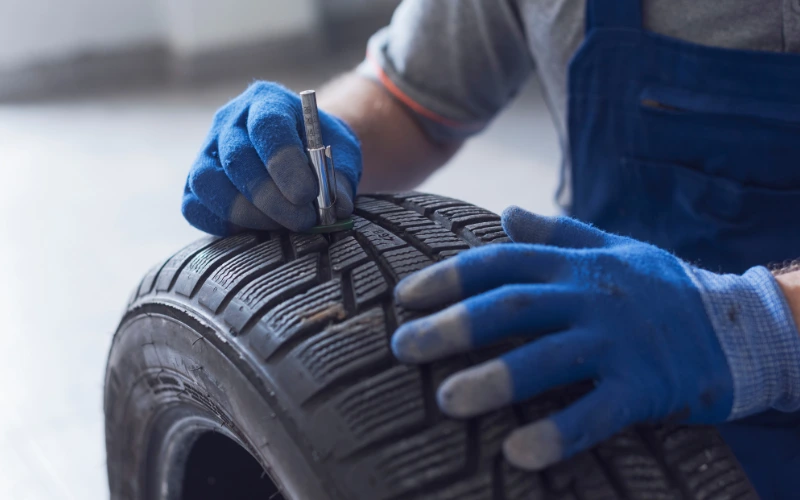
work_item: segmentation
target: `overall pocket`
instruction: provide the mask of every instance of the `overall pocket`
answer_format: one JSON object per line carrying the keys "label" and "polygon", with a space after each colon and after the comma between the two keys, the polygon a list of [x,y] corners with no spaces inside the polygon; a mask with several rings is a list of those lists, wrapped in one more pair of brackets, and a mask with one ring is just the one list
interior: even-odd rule
{"label": "overall pocket", "polygon": [[731,180],[743,185],[782,190],[792,187],[800,189],[800,104],[789,103],[749,98],[743,95],[718,94],[687,89],[654,85],[644,88],[638,95],[636,117],[627,130],[627,155],[636,158],[657,158],[689,166],[712,176]]}
{"label": "overall pocket", "polygon": [[640,94],[640,103],[643,108],[648,108],[656,112],[719,115],[729,117],[737,117],[779,122],[800,127],[800,105],[790,103],[776,102],[737,96],[699,92],[691,90],[666,86],[655,85],[646,87]]}
{"label": "overall pocket", "polygon": [[640,158],[627,157],[621,160],[619,174],[620,184],[618,193],[620,205],[626,207],[628,215],[620,219],[621,230],[635,237],[639,237],[671,251],[685,259],[712,270],[731,272],[740,272],[755,265],[762,265],[800,257],[800,231],[797,226],[800,212],[800,189],[781,190],[743,184],[733,180],[708,174],[679,164]]}

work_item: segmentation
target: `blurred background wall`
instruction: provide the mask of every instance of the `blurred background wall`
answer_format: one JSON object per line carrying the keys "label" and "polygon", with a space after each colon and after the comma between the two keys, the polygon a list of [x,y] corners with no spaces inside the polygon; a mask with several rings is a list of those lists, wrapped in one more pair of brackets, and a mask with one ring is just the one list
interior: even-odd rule
{"label": "blurred background wall", "polygon": [[297,58],[310,58],[341,49],[362,39],[368,33],[384,23],[398,0],[61,0],[0,0],[0,99],[34,98],[57,92],[61,94],[118,85],[130,87],[144,83],[185,83],[197,79],[230,78],[232,72],[246,73],[247,66],[278,64]]}
{"label": "blurred background wall", "polygon": [[92,0],[64,0],[57,2],[46,0],[2,0],[0,4],[0,69],[6,71],[23,68],[38,63],[55,61],[94,51],[110,51],[154,43],[161,38],[165,27],[156,14],[156,9],[161,0],[114,0],[103,2]]}
{"label": "blurred background wall", "polygon": [[[396,0],[0,0],[0,339],[0,500],[102,500],[107,498],[102,402],[106,354],[130,293],[148,269],[201,235],[180,214],[181,197],[188,171],[197,154],[215,111],[257,78],[278,81],[297,91],[319,87],[328,79],[355,66],[363,58],[367,36],[389,21]],[[484,133],[472,140],[445,166],[420,185],[419,190],[460,198],[497,212],[513,203],[544,214],[557,212],[553,202],[559,156],[556,136],[536,82],[532,81]]]}

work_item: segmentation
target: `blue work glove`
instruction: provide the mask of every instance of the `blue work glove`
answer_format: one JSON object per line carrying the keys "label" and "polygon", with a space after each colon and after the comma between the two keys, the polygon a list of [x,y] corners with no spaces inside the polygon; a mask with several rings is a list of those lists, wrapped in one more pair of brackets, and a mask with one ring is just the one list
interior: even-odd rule
{"label": "blue work glove", "polygon": [[483,246],[425,269],[403,280],[396,289],[396,300],[408,309],[431,309],[461,301],[427,317],[402,325],[393,336],[392,349],[401,362],[426,362],[519,336],[531,341],[495,359],[452,375],[438,388],[438,404],[443,412],[453,417],[468,417],[533,397],[550,388],[585,380],[595,380],[594,389],[566,409],[514,431],[505,441],[504,452],[511,464],[536,471],[598,443],[631,424],[664,420],[691,423],[718,423],[771,409],[793,411],[800,408],[800,338],[786,301],[772,275],[760,266],[741,275],[718,275],[692,266],[652,245],[603,232],[567,217],[545,218],[513,207],[503,214],[503,226],[515,244]]}
{"label": "blue work glove", "polygon": [[[318,183],[306,153],[305,136],[300,96],[276,83],[258,82],[253,84],[241,95],[223,106],[215,115],[210,132],[197,159],[191,169],[184,191],[182,211],[186,219],[195,227],[211,234],[226,236],[246,229],[271,230],[284,227],[294,231],[306,230],[317,224],[317,213],[313,205],[318,193]],[[321,111],[319,115],[324,143],[332,147],[336,172],[337,188],[336,214],[341,219],[352,214],[355,191],[360,179],[362,168],[360,145],[354,133],[342,120]]]}

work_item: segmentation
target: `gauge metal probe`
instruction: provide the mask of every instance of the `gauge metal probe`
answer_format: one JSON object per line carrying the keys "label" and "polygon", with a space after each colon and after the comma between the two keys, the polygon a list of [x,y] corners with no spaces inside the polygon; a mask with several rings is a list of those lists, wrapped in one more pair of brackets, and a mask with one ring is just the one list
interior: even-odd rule
{"label": "gauge metal probe", "polygon": [[318,225],[310,229],[309,232],[316,233],[326,233],[353,229],[353,219],[337,220],[335,211],[336,193],[337,186],[332,151],[330,146],[325,146],[322,137],[315,91],[307,90],[300,93],[302,104],[304,125],[307,142],[307,151],[311,166],[318,180],[319,190],[316,202],[318,214]]}

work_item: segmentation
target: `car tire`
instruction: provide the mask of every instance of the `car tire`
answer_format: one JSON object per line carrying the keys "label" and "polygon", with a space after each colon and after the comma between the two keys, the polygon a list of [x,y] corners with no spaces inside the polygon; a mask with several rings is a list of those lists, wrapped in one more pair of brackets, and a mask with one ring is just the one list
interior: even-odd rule
{"label": "car tire", "polygon": [[591,383],[560,388],[518,405],[465,421],[444,417],[435,404],[435,389],[442,380],[457,370],[491,358],[517,344],[509,343],[422,366],[405,366],[392,357],[388,341],[398,325],[416,316],[393,303],[392,288],[402,277],[475,246],[508,242],[496,214],[460,201],[419,192],[358,197],[353,230],[329,235],[249,232],[222,239],[207,237],[188,246],[148,272],[135,291],[113,340],[106,373],[105,402],[108,475],[112,499],[394,499],[478,500],[567,499],[744,499],[757,497],[731,452],[713,428],[650,424],[630,428],[593,448],[537,474],[510,467],[501,454],[502,439],[514,428],[559,410],[584,393]]}

